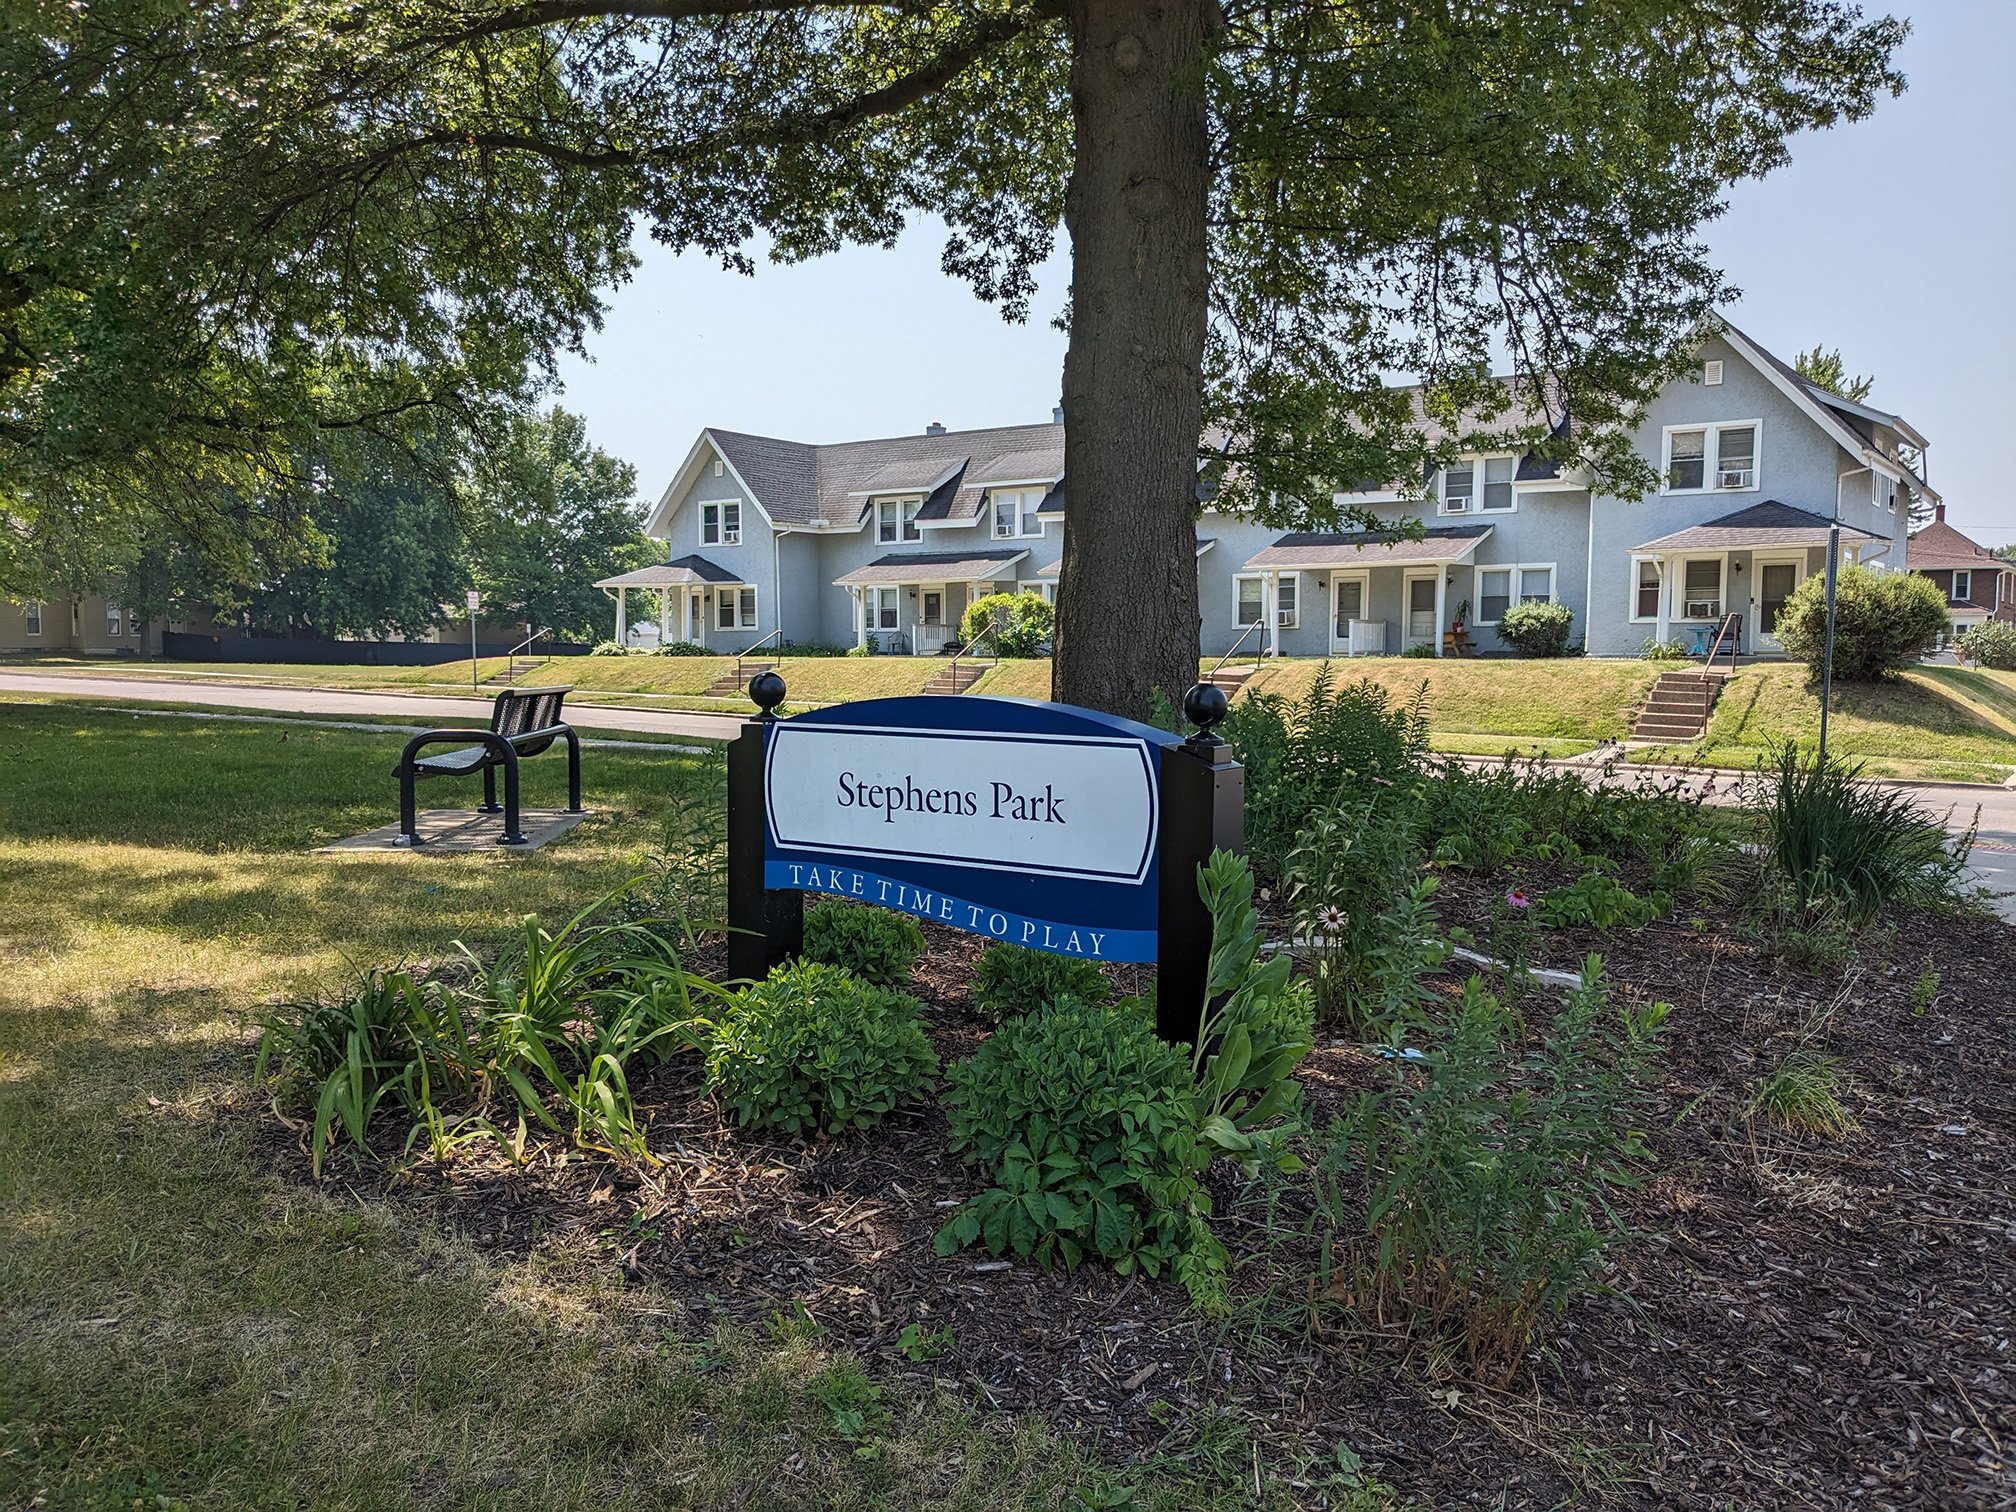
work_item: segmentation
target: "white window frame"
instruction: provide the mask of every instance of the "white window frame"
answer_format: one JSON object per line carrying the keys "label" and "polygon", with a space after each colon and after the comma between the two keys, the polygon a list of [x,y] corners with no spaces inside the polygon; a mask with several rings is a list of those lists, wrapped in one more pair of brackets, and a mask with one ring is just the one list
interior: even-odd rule
{"label": "white window frame", "polygon": [[[1438,513],[1445,515],[1506,515],[1518,511],[1519,493],[1517,482],[1518,456],[1510,451],[1460,456],[1454,465],[1468,467],[1471,471],[1472,483],[1465,507],[1456,509],[1449,508],[1448,487],[1449,467],[1438,470],[1436,487]],[[1486,504],[1488,487],[1500,485],[1506,488],[1508,502],[1502,507],[1491,507]],[[1508,477],[1491,481],[1488,475],[1492,462],[1509,464]]]}
{"label": "white window frame", "polygon": [[[1277,623],[1280,629],[1299,629],[1299,610],[1302,598],[1298,572],[1275,573],[1275,598]],[[1281,607],[1284,588],[1291,605],[1285,609]]]}
{"label": "white window frame", "polygon": [[[1658,607],[1663,604],[1667,586],[1663,558],[1647,555],[1636,555],[1631,558],[1629,585],[1630,624],[1655,624],[1659,621]],[[1647,565],[1653,566],[1655,575],[1655,611],[1650,615],[1639,613],[1639,595],[1642,585],[1640,579],[1641,569]]]}
{"label": "white window frame", "polygon": [[[1266,626],[1267,596],[1265,585],[1266,574],[1258,572],[1242,572],[1233,575],[1233,614],[1234,628],[1242,630],[1249,629],[1256,625]],[[1259,604],[1253,619],[1242,618],[1242,586],[1250,582],[1260,586]]]}
{"label": "white window frame", "polygon": [[[1763,442],[1761,418],[1715,422],[1697,422],[1664,426],[1662,430],[1661,494],[1681,496],[1700,494],[1757,492],[1761,490]],[[1719,485],[1722,431],[1749,429],[1754,434],[1749,481],[1747,485],[1724,488]],[[1679,488],[1671,485],[1673,439],[1676,433],[1703,432],[1703,483],[1701,487]]]}
{"label": "white window frame", "polygon": [[1370,571],[1338,571],[1331,574],[1330,613],[1334,634],[1338,619],[1337,610],[1342,588],[1345,584],[1356,584],[1359,589],[1360,613],[1352,618],[1367,619],[1371,600],[1370,589]]}
{"label": "white window frame", "polygon": [[[1951,580],[1949,590],[1949,602],[1958,603],[1971,602],[1971,569],[1954,569],[1951,574]],[[1963,578],[1967,584],[1964,592],[1962,586]]]}
{"label": "white window frame", "polygon": [[1487,573],[1504,572],[1508,574],[1507,609],[1527,600],[1520,593],[1522,573],[1529,571],[1544,571],[1548,573],[1548,592],[1544,600],[1531,601],[1559,602],[1559,574],[1557,562],[1500,563],[1479,563],[1475,565],[1472,588],[1475,613],[1470,622],[1480,627],[1495,627],[1500,620],[1482,618],[1483,580]]}
{"label": "white window frame", "polygon": [[[1037,512],[1048,490],[1027,488],[990,488],[988,492],[988,519],[991,538],[998,540],[1037,539],[1045,534],[1045,523]],[[1011,497],[1015,500],[1014,531],[1004,532],[1001,528],[1000,506],[1003,500]],[[1034,505],[1027,504],[1031,493],[1035,495]],[[1032,520],[1035,526],[1033,530],[1025,528]]]}
{"label": "white window frame", "polygon": [[758,622],[758,607],[757,590],[754,585],[729,585],[716,590],[714,628],[720,632],[756,629]]}
{"label": "white window frame", "polygon": [[[1678,570],[1668,588],[1673,596],[1668,602],[1673,612],[1669,616],[1670,620],[1687,623],[1717,622],[1729,612],[1729,561],[1725,554],[1687,556],[1677,559]],[[1688,567],[1697,562],[1711,562],[1718,568],[1717,608],[1714,614],[1698,617],[1688,612],[1689,600],[1687,584]]]}
{"label": "white window frame", "polygon": [[29,637],[40,638],[44,635],[43,618],[45,605],[40,601],[33,601],[24,605],[24,634]]}
{"label": "white window frame", "polygon": [[[879,632],[901,630],[901,589],[899,585],[877,585],[868,590],[870,602],[870,629]],[[888,622],[883,621],[883,612],[886,605],[889,616]]]}
{"label": "white window frame", "polygon": [[121,606],[108,602],[105,607],[107,639],[118,639],[124,637],[124,613]]}
{"label": "white window frame", "polygon": [[[736,546],[742,543],[742,504],[740,500],[703,500],[697,501],[699,516],[699,543],[704,546]],[[710,511],[713,516],[711,527],[713,534],[710,539]],[[730,523],[730,510],[734,514]]]}

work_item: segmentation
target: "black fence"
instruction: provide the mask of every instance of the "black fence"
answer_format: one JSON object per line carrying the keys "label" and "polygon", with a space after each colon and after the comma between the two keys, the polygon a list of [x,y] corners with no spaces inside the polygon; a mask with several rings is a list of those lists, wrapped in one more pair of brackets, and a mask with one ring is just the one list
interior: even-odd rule
{"label": "black fence", "polygon": [[[468,643],[329,641],[219,634],[209,635],[170,631],[162,633],[162,657],[172,660],[261,663],[427,666],[468,659]],[[592,648],[587,645],[541,643],[520,654],[535,660],[541,657],[587,654]],[[480,657],[499,657],[513,652],[514,643],[478,643],[476,650]]]}

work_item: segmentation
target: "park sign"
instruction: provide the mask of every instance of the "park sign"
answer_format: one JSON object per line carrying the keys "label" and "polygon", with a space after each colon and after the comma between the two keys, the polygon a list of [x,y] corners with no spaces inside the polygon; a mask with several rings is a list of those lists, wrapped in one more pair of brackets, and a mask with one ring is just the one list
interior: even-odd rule
{"label": "park sign", "polygon": [[800,949],[803,893],[828,894],[898,911],[994,940],[1093,961],[1158,964],[1161,982],[1182,976],[1193,1028],[1208,959],[1210,925],[1196,890],[1196,868],[1215,846],[1239,847],[1244,775],[1208,728],[1225,710],[1217,689],[1195,688],[1185,707],[1205,727],[1189,739],[1097,711],[1034,701],[968,695],[867,700],[778,719],[783,683],[773,672],[751,684],[762,713],[730,747],[730,952],[734,974],[754,978]]}

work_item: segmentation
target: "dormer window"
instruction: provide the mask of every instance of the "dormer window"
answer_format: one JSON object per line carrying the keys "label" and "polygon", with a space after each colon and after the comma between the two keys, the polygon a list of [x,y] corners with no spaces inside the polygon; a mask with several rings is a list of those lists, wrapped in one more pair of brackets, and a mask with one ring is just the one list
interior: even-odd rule
{"label": "dormer window", "polygon": [[997,539],[1013,539],[1034,537],[1042,535],[1042,526],[1037,512],[1045,495],[1044,489],[996,489],[990,491],[993,535]]}
{"label": "dormer window", "polygon": [[1722,425],[1670,427],[1665,431],[1665,493],[1753,490],[1757,488],[1760,423],[1755,420]]}
{"label": "dormer window", "polygon": [[885,499],[876,503],[877,543],[916,542],[922,540],[921,529],[917,522],[922,499],[901,500]]}
{"label": "dormer window", "polygon": [[702,545],[739,545],[741,540],[741,505],[739,501],[703,502],[700,506],[700,539]]}
{"label": "dormer window", "polygon": [[1515,506],[1513,487],[1517,459],[1509,455],[1462,459],[1443,470],[1442,477],[1442,512],[1448,514],[1480,512],[1510,512]]}

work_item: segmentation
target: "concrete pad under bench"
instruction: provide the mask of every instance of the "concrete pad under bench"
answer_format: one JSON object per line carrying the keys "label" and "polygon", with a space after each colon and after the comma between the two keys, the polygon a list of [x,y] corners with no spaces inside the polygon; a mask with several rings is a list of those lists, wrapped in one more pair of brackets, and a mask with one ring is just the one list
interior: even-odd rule
{"label": "concrete pad under bench", "polygon": [[415,848],[402,845],[397,821],[317,849],[315,854],[446,854],[488,852],[517,853],[533,850],[564,836],[591,815],[592,811],[572,814],[562,810],[525,809],[521,813],[521,827],[528,843],[519,847],[498,844],[503,828],[503,814],[459,809],[419,812],[415,822],[422,844]]}

